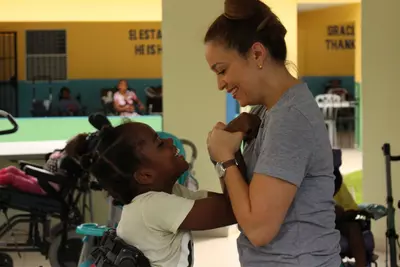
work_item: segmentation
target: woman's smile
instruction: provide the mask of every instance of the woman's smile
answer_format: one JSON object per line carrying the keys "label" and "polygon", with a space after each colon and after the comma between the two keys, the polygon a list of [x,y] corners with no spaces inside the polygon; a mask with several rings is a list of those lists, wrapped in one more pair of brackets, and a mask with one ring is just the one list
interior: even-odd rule
{"label": "woman's smile", "polygon": [[237,99],[237,95],[239,90],[239,88],[235,86],[235,87],[229,90],[228,93],[230,93],[234,99]]}

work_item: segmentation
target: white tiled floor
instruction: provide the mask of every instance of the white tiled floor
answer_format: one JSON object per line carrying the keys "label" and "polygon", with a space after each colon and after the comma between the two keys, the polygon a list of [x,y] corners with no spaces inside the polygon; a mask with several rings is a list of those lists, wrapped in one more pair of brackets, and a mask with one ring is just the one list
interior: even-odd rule
{"label": "white tiled floor", "polygon": [[[195,238],[195,263],[194,267],[240,267],[236,247],[236,240],[237,234],[232,234],[232,236],[225,238]],[[25,253],[20,260],[16,254],[12,255],[14,259],[14,267],[51,267],[44,257],[36,253]],[[378,253],[379,257],[378,262],[378,266],[381,267],[385,266],[385,257],[384,253]]]}
{"label": "white tiled floor", "polygon": [[[226,238],[215,238],[195,237],[195,267],[239,267],[238,257],[236,247],[236,239],[239,233],[235,232]],[[14,264],[15,267],[50,267],[49,263],[44,258],[44,257],[37,253],[26,253],[22,254],[22,258],[19,258],[15,252],[12,256],[15,261]],[[362,169],[362,159],[361,154],[359,151],[347,149],[349,150],[343,150],[343,164],[341,168],[342,173],[345,174]],[[383,253],[377,253],[380,255],[379,266],[386,266],[384,261],[385,257]]]}
{"label": "white tiled floor", "polygon": [[[210,239],[204,238],[199,238],[195,240],[195,267],[240,267],[238,260],[238,256],[236,246],[236,239],[237,235],[232,235],[231,237],[225,238]],[[377,255],[379,255],[378,263],[378,267],[385,267],[385,253],[376,252]]]}
{"label": "white tiled floor", "polygon": [[340,169],[342,173],[343,174],[347,174],[352,172],[357,171],[362,169],[362,154],[360,151],[353,149],[343,149],[342,152],[342,165]]}

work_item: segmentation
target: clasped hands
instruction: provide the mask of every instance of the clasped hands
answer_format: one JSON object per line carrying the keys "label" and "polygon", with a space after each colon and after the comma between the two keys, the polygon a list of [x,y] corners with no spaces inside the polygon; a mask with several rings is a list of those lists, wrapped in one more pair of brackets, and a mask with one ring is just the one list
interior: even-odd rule
{"label": "clasped hands", "polygon": [[257,115],[246,113],[241,113],[238,117],[233,120],[227,125],[219,121],[208,134],[207,143],[209,154],[212,159],[217,162],[222,162],[233,159],[235,157],[235,153],[240,149],[241,142],[245,139],[252,139],[256,137],[261,121]]}

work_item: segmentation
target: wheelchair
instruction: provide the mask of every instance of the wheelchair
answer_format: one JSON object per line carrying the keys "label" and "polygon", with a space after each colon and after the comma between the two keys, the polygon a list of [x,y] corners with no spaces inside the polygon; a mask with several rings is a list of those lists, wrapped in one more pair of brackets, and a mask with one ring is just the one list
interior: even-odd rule
{"label": "wheelchair", "polygon": [[[85,214],[79,208],[82,196],[87,194],[77,181],[84,176],[79,166],[74,166],[76,163],[71,159],[65,158],[61,164],[61,168],[68,170],[63,174],[54,174],[46,171],[38,167],[25,162],[21,163],[21,167],[27,174],[37,178],[40,186],[48,194],[44,195],[39,195],[23,192],[10,187],[0,187],[0,207],[7,221],[0,228],[0,238],[2,239],[7,233],[12,232],[19,224],[28,223],[29,229],[27,241],[23,243],[15,242],[7,243],[5,247],[0,247],[0,252],[39,252],[49,259],[51,266],[76,266],[82,245],[81,238],[75,232],[76,226],[83,223]],[[8,217],[8,210],[12,210],[10,209],[25,212]],[[56,191],[49,183],[50,182],[60,185],[60,190]],[[51,227],[51,219],[60,219],[61,222]]]}
{"label": "wheelchair", "polygon": [[[81,237],[76,234],[75,227],[84,222],[87,196],[91,187],[89,174],[83,171],[73,158],[65,157],[60,164],[60,172],[55,174],[45,170],[40,166],[27,162],[19,161],[20,168],[27,174],[37,178],[39,185],[45,191],[47,195],[39,195],[23,192],[9,186],[0,186],[0,210],[6,220],[0,227],[0,237],[2,241],[0,245],[0,266],[13,267],[12,258],[5,253],[12,252],[39,252],[49,259],[51,266],[76,266],[78,261],[82,244]],[[28,224],[27,240],[23,242],[14,240],[7,242],[5,237],[9,234],[13,235],[16,227],[22,224]],[[14,126],[13,130],[0,131],[0,134],[16,132],[19,127],[10,114],[5,115],[0,110],[0,116],[8,118]],[[59,219],[61,223],[51,226],[51,219]],[[8,210],[18,211],[16,215],[8,217]],[[60,185],[58,191],[51,186],[50,182]]]}
{"label": "wheelchair", "polygon": [[[358,211],[352,211],[346,212],[345,220],[350,221],[355,221],[360,224],[364,242],[366,251],[367,261],[367,267],[378,266],[377,261],[379,256],[374,253],[375,246],[374,237],[371,231],[371,220],[377,220],[387,215],[387,210],[383,205],[369,204],[360,204]],[[353,258],[349,244],[347,239],[342,235],[340,241],[341,251],[340,255],[343,260],[346,258],[350,259]],[[343,266],[352,266],[351,263],[346,262]]]}
{"label": "wheelchair", "polygon": [[[365,247],[366,248],[367,264],[368,267],[374,266],[378,266],[377,262],[378,256],[374,253],[375,245],[374,238],[373,234],[371,230],[371,224],[372,220],[379,220],[387,215],[387,210],[385,206],[374,204],[359,204],[357,211],[351,211],[345,212],[344,219],[343,217],[342,222],[348,222],[355,221],[359,223],[362,231]],[[340,149],[333,149],[333,154],[335,174],[336,177],[335,182],[335,195],[339,190],[342,185],[343,181],[342,176],[340,172],[340,167],[342,163],[342,153]],[[351,263],[344,261],[346,259],[352,259],[353,257],[349,243],[345,236],[341,235],[340,243],[341,249],[340,255],[343,261],[343,267],[344,266],[352,266]],[[336,223],[340,223],[337,220]]]}

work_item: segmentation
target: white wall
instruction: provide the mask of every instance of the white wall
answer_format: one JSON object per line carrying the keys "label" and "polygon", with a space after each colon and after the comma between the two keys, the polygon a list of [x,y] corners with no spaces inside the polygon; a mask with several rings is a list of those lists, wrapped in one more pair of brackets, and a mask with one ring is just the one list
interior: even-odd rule
{"label": "white wall", "polygon": [[[363,165],[364,175],[363,180],[364,198],[366,202],[385,204],[386,188],[384,160],[381,148],[385,142],[391,142],[393,154],[400,154],[400,125],[398,116],[400,95],[398,65],[400,61],[400,37],[398,11],[400,7],[400,0],[383,0],[377,1],[369,0],[362,3],[362,66],[363,118]],[[378,247],[383,250],[385,240],[386,220],[384,219],[372,225]],[[393,193],[396,204],[400,197],[400,163],[393,163]],[[397,226],[400,222],[400,218],[397,215]]]}

